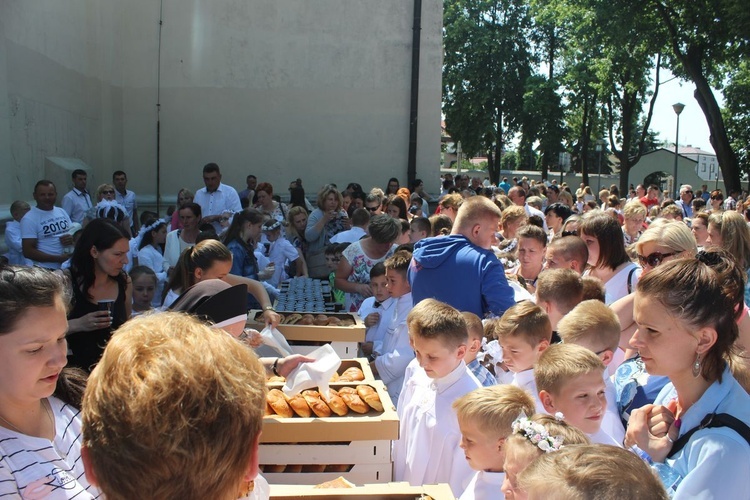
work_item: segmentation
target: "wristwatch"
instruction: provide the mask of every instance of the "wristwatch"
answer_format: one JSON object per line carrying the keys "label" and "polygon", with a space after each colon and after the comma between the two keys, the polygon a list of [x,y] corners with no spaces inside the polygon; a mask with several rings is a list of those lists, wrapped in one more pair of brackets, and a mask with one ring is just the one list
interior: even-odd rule
{"label": "wristwatch", "polygon": [[264,306],[263,309],[265,311],[271,311],[275,312],[274,307],[271,305],[266,305],[268,306]]}

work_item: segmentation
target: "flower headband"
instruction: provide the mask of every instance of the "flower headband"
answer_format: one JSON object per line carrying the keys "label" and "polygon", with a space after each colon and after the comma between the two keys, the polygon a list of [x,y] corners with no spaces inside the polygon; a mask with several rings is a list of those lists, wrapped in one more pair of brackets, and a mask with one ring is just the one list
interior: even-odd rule
{"label": "flower headband", "polygon": [[155,229],[161,225],[166,224],[166,221],[162,219],[157,219],[152,222],[152,223],[142,227],[140,231],[144,235],[149,232]]}
{"label": "flower headband", "polygon": [[[523,412],[512,424],[513,433],[521,435],[530,441],[534,445],[542,451],[546,453],[558,451],[563,447],[563,438],[560,436],[550,436],[546,428],[541,424],[529,420]],[[560,419],[556,413],[555,418]]]}

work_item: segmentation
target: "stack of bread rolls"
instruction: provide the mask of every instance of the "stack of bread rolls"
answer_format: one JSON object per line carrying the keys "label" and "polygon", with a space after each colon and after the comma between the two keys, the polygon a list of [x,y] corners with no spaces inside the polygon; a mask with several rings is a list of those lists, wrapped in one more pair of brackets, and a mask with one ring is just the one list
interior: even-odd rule
{"label": "stack of bread rolls", "polygon": [[359,385],[355,387],[342,387],[337,390],[329,389],[329,398],[324,398],[318,391],[306,390],[293,397],[287,397],[280,389],[270,389],[267,395],[266,416],[276,415],[286,418],[297,416],[307,418],[314,416],[318,417],[345,416],[351,411],[360,414],[367,414],[371,409],[383,413],[384,408],[376,390],[368,385]]}
{"label": "stack of bread rolls", "polygon": [[[355,326],[355,321],[351,316],[347,315],[341,317],[332,315],[303,313],[280,313],[281,319],[279,324],[286,325],[302,325],[325,326]],[[262,323],[263,319],[259,314],[255,320]]]}

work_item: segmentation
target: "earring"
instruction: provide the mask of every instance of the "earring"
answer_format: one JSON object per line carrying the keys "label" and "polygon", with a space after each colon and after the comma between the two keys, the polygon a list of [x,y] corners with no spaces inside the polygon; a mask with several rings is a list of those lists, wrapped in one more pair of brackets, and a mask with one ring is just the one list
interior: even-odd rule
{"label": "earring", "polygon": [[701,373],[700,355],[697,355],[694,363],[692,366],[692,374],[696,379]]}

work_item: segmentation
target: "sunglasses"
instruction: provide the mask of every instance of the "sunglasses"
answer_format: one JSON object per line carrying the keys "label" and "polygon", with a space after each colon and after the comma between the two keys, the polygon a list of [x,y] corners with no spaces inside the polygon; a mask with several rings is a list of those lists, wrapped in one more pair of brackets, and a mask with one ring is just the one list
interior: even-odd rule
{"label": "sunglasses", "polygon": [[375,212],[381,207],[377,206],[375,207],[364,207],[369,211],[371,212]]}
{"label": "sunglasses", "polygon": [[654,252],[647,256],[643,256],[638,253],[638,259],[641,266],[644,267],[647,263],[651,268],[656,267],[666,258],[673,256],[677,254],[677,252],[668,253]]}
{"label": "sunglasses", "polygon": [[562,237],[571,236],[578,236],[578,231],[562,231],[561,234]]}
{"label": "sunglasses", "polygon": [[116,192],[113,190],[104,190],[103,189],[102,194],[113,194]]}
{"label": "sunglasses", "polygon": [[723,200],[723,196],[712,196],[711,199],[714,200]]}

